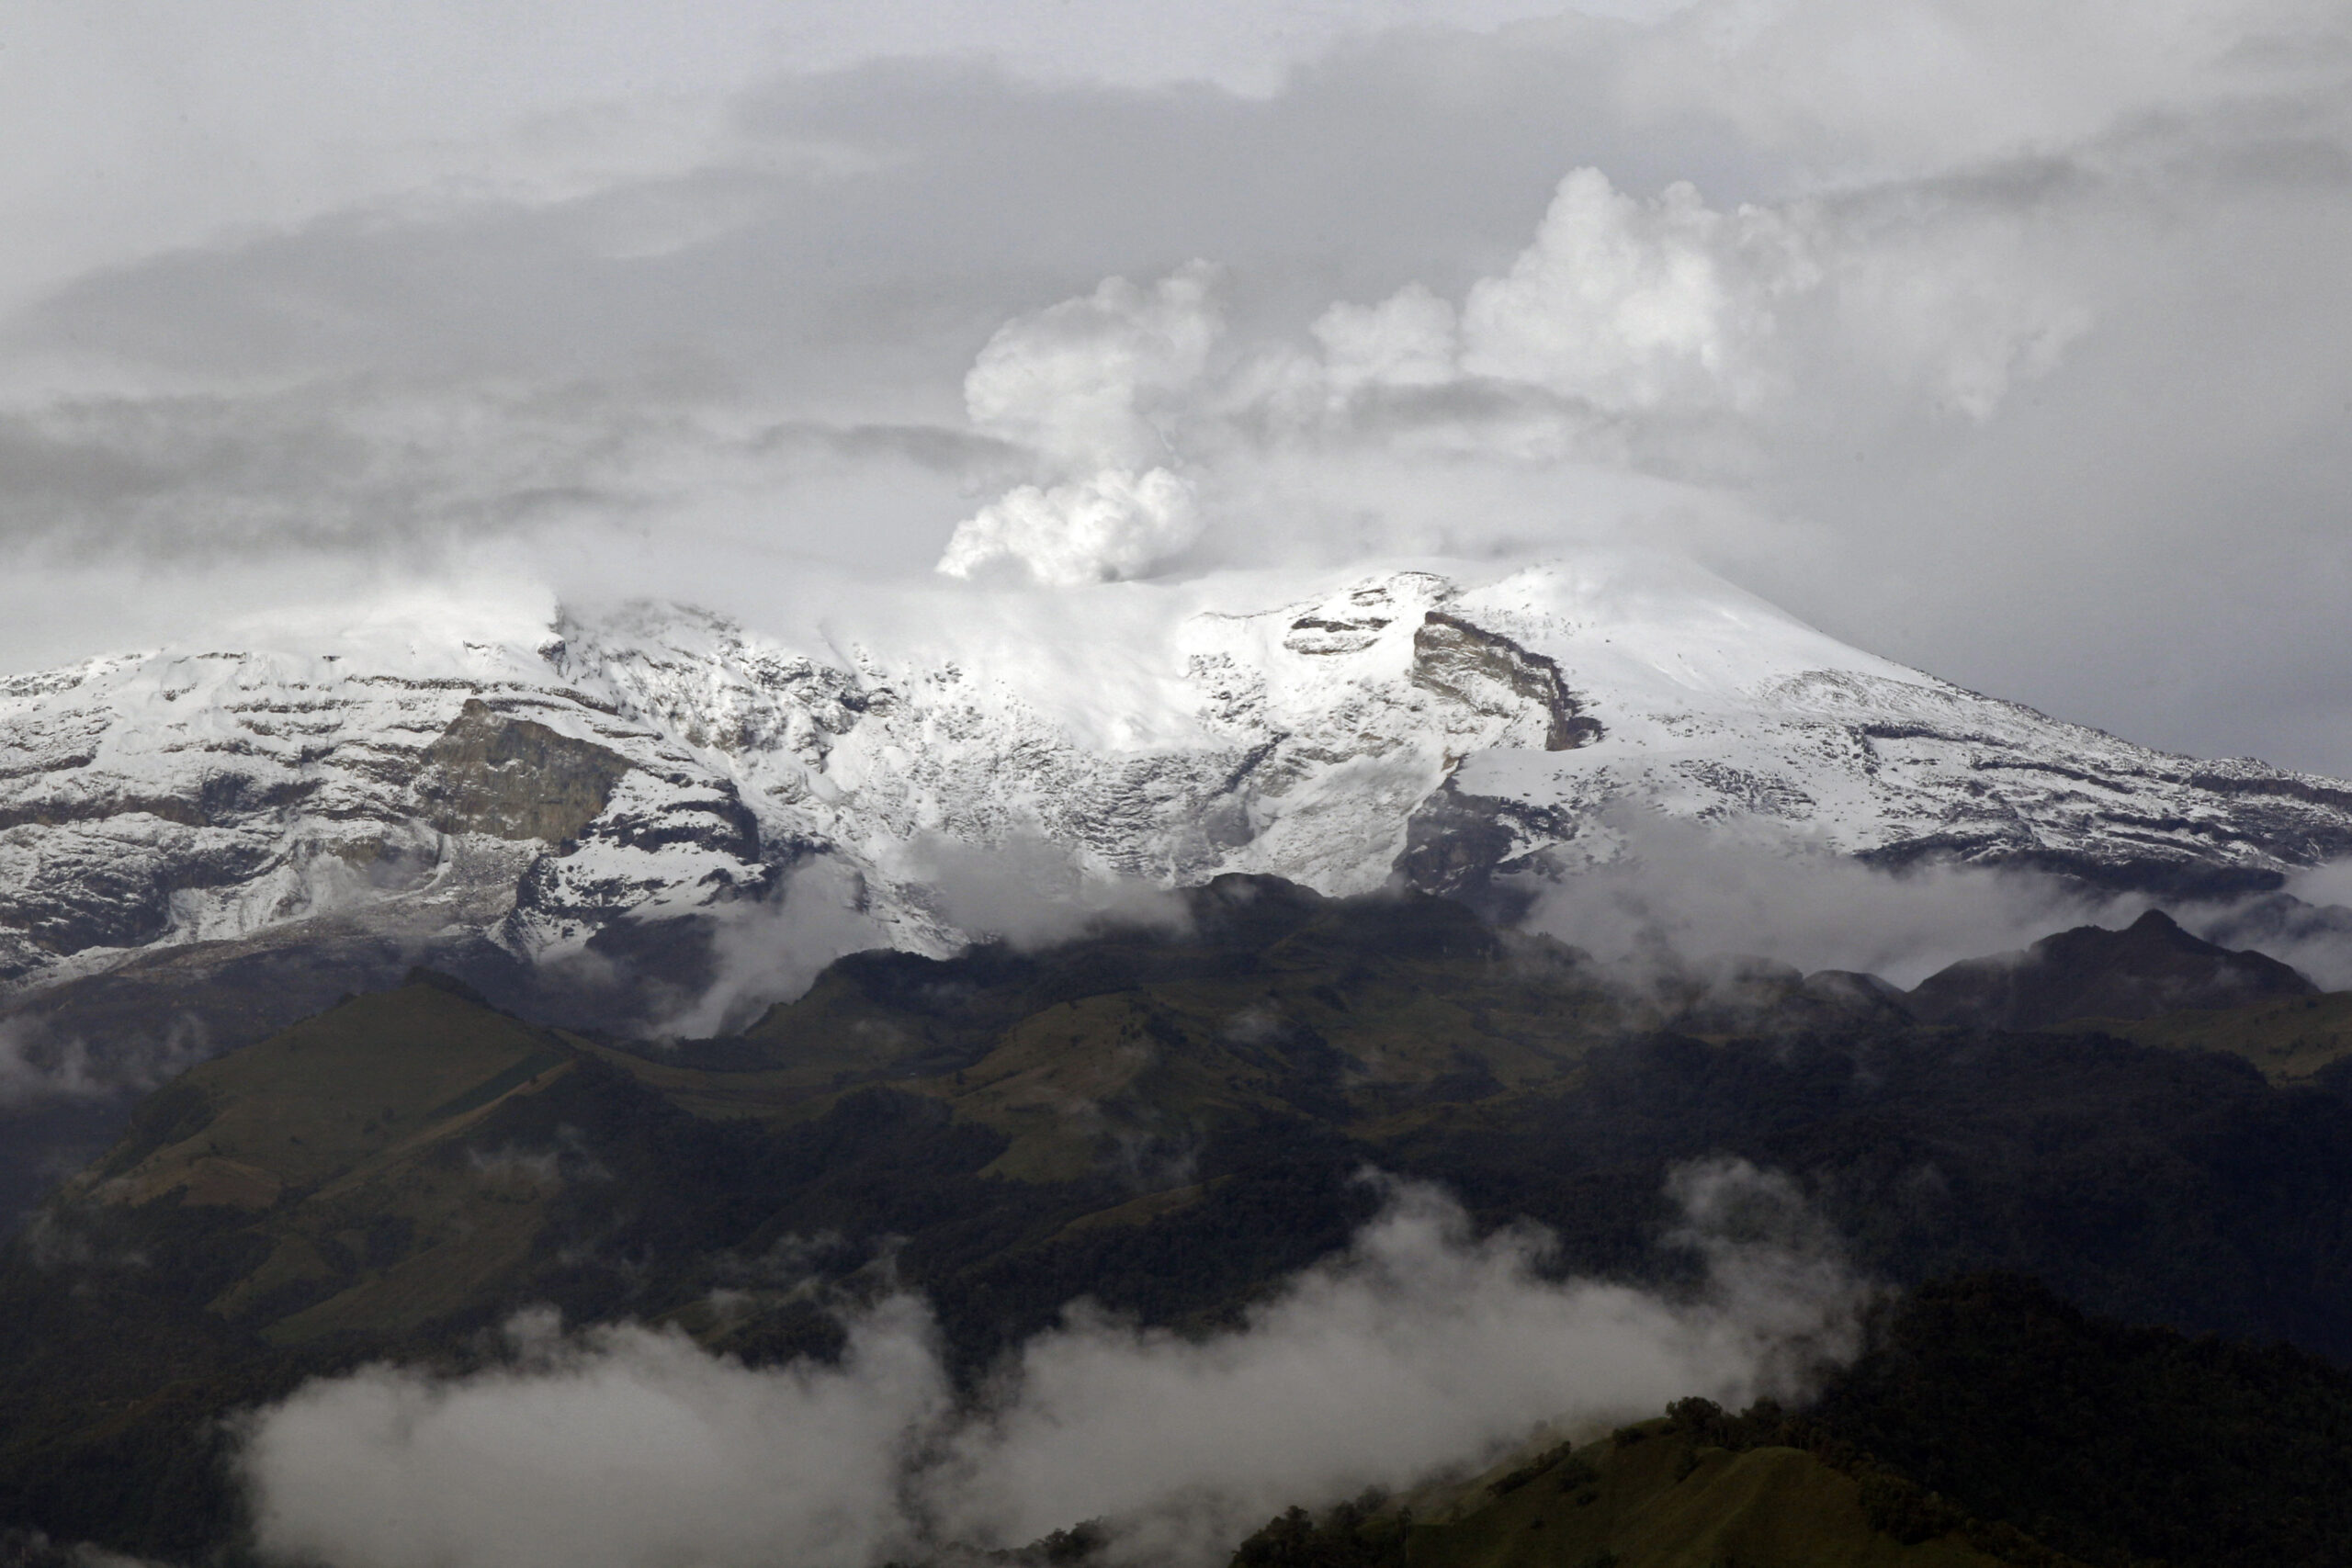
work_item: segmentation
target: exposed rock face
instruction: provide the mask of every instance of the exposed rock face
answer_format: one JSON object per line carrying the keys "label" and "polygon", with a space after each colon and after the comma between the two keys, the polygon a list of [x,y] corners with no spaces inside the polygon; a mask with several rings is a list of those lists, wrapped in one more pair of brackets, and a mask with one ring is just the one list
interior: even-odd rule
{"label": "exposed rock face", "polygon": [[889,941],[934,952],[956,942],[929,886],[928,844],[1044,839],[1091,871],[1193,884],[1227,872],[1276,874],[1337,895],[1402,882],[1433,891],[1495,897],[1515,874],[1558,875],[1620,852],[1626,813],[1761,817],[1838,852],[1894,863],[1927,856],[2046,867],[2109,885],[2207,890],[2274,885],[2283,870],[2352,852],[2352,786],[2240,761],[2207,762],[2150,751],[1855,652],[1704,575],[1628,558],[1596,557],[1498,575],[1390,569],[1333,586],[1249,578],[1123,585],[1012,602],[945,588],[787,646],[695,612],[657,605],[571,618],[534,637],[373,652],[172,652],[109,659],[0,683],[0,980],[66,980],[193,944],[345,940],[374,953],[462,942],[526,964],[574,952],[659,949],[658,927],[772,893],[786,869],[816,853],[844,863]]}
{"label": "exposed rock face", "polygon": [[1531,652],[1508,637],[1481,628],[1456,616],[1433,610],[1425,613],[1421,627],[1414,633],[1414,682],[1475,710],[1502,716],[1526,703],[1538,705],[1548,716],[1543,749],[1558,752],[1600,739],[1601,726],[1582,713],[1579,703],[1569,694],[1556,660]]}
{"label": "exposed rock face", "polygon": [[22,980],[91,973],[153,947],[246,940],[329,917],[405,937],[457,926],[516,948],[584,937],[623,910],[692,886],[698,899],[767,883],[758,829],[731,785],[650,726],[562,684],[537,650],[477,647],[436,651],[395,669],[355,669],[338,656],[174,654],[112,660],[11,682],[0,722],[0,975]]}
{"label": "exposed rock face", "polygon": [[1460,789],[1457,779],[1451,776],[1418,806],[1407,819],[1405,846],[1395,865],[1398,874],[1409,886],[1487,906],[1497,902],[1498,886],[1517,877],[1557,869],[1545,846],[1565,844],[1576,836],[1577,824],[1552,807],[1503,797],[1470,795]]}
{"label": "exposed rock face", "polygon": [[539,724],[498,714],[479,698],[469,698],[447,730],[422,751],[424,766],[413,787],[427,824],[444,834],[479,832],[503,839],[569,843],[606,810],[616,787],[630,770],[629,760],[605,747],[568,737]]}

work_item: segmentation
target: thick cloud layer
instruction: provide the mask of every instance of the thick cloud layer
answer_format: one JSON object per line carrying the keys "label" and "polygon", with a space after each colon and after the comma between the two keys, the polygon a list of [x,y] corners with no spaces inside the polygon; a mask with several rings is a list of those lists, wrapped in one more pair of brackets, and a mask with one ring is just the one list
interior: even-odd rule
{"label": "thick cloud layer", "polygon": [[1403,1486],[1561,1425],[1584,1432],[1696,1393],[1736,1404],[1764,1393],[1787,1393],[1851,1350],[1864,1293],[1785,1181],[1736,1162],[1708,1162],[1676,1172],[1669,1188],[1688,1219],[1668,1244],[1700,1251],[1708,1279],[1696,1296],[1674,1300],[1618,1285],[1544,1278],[1544,1236],[1525,1227],[1475,1239],[1461,1211],[1431,1189],[1402,1185],[1349,1249],[1305,1271],[1250,1312],[1242,1326],[1196,1340],[1134,1327],[1081,1308],[1023,1348],[978,1406],[952,1411],[923,1306],[901,1294],[852,1314],[848,1350],[838,1365],[752,1370],[704,1353],[681,1336],[624,1326],[566,1338],[541,1318],[519,1322],[514,1365],[452,1381],[386,1367],[316,1382],[250,1419],[244,1460],[266,1552],[339,1568],[623,1567],[684,1561],[851,1568],[928,1544],[1014,1545],[1088,1518],[1106,1519],[1121,1562],[1210,1563],[1280,1506],[1333,1502],[1370,1485]]}
{"label": "thick cloud layer", "polygon": [[[2340,545],[2352,357],[2334,262],[2352,238],[2352,58],[2341,9],[2319,0],[2027,6],[2006,0],[1734,0],[1467,29],[1365,30],[1414,8],[1067,17],[1013,9],[812,11],[795,36],[749,46],[744,12],[723,4],[638,51],[615,14],[565,31],[537,74],[514,7],[460,25],[437,6],[349,49],[254,2],[196,39],[162,18],[100,73],[130,98],[179,107],[217,176],[141,205],[80,185],[102,222],[55,224],[62,187],[20,169],[14,234],[75,236],[23,265],[0,335],[0,547],[10,554],[0,659],[21,665],[180,629],[192,604],[334,593],[389,565],[429,580],[506,571],[584,597],[650,585],[759,620],[775,584],[812,556],[869,572],[1058,582],[1390,548],[1532,554],[1616,529],[1686,548],[1849,639],[1959,680],[2156,743],[2352,772],[2352,713],[2327,649],[2352,569]],[[383,83],[302,89],[262,137],[232,78],[322,84],[379,57]],[[381,99],[364,154],[335,161],[296,131]],[[1627,485],[1681,487],[1675,507],[1623,507]],[[315,50],[322,71],[266,70],[274,51]],[[390,90],[420,71],[449,78],[433,96]],[[284,193],[244,185],[244,167],[281,171]],[[243,229],[190,227],[207,202]]]}
{"label": "thick cloud layer", "polygon": [[[1548,17],[1496,5],[1453,27],[1376,28],[1433,14],[1408,4],[1068,21],[1023,0],[983,26],[955,7],[813,8],[795,38],[751,42],[747,10],[712,0],[691,28],[641,32],[600,5],[532,62],[526,6],[311,28],[254,0],[204,29],[137,5],[94,27],[105,82],[144,87],[309,194],[266,201],[226,174],[141,227],[93,185],[88,265],[14,257],[0,358],[0,668],[183,635],[251,611],[284,626],[377,595],[666,593],[707,601],[759,627],[877,577],[971,597],[1273,559],[1343,560],[1374,551],[1523,557],[1622,535],[1687,549],[1865,648],[2151,742],[2352,773],[2352,708],[2335,649],[2352,570],[2341,525],[2352,480],[2352,340],[2337,265],[2352,240],[2352,31],[2325,0],[2092,1],[2056,16],[2010,0],[1725,0]],[[1552,918],[1606,942],[1664,923],[1782,931],[1791,958],[1906,972],[1944,953],[2008,944],[1985,928],[2038,896],[1982,879],[1819,886],[1806,861],[1731,852],[1738,892],[1625,888]],[[776,950],[825,951],[861,933],[760,935],[772,908],[736,921],[710,1026],[796,983]],[[270,126],[383,121],[365,158],[259,136],[228,87],[235,74],[289,110]],[[380,94],[325,92],[360,45],[383,60]],[[55,192],[21,152],[0,165],[0,202]],[[1811,913],[1894,899],[1910,913],[1830,930]],[[1791,871],[1791,911],[1760,913],[1770,866]],[[273,50],[317,57],[321,76],[267,69]]]}

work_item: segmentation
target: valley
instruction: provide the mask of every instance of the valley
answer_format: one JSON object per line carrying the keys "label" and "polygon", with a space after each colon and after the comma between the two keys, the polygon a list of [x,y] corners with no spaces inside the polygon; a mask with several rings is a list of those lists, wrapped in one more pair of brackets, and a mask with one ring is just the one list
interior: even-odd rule
{"label": "valley", "polygon": [[[1276,878],[1225,876],[1188,894],[1180,931],[1117,929],[1026,953],[984,943],[951,959],[876,951],[845,958],[737,1035],[666,1045],[529,1021],[427,970],[190,1069],[142,1101],[123,1139],[52,1197],[0,1261],[1,1516],[118,1550],[182,1559],[231,1547],[249,1526],[224,1416],[387,1359],[458,1377],[501,1365],[499,1325],[551,1307],[570,1325],[644,1323],[754,1368],[842,1356],[859,1303],[910,1289],[935,1313],[944,1369],[967,1398],[1078,1300],[1182,1335],[1227,1334],[1382,1212],[1385,1181],[1435,1184],[1479,1234],[1543,1225],[1545,1277],[1611,1279],[1672,1298],[1702,1288],[1701,1255],[1675,1242],[1674,1171],[1712,1159],[1786,1174],[1843,1267],[1886,1286],[1919,1289],[1987,1270],[2033,1278],[2091,1312],[2250,1343],[2286,1342],[2310,1369],[2352,1356],[2352,1097],[2341,1003],[2280,964],[2199,942],[2162,918],[2059,935],[1999,965],[1961,964],[1911,990],[1756,964],[1661,985],[1423,894],[1329,898]],[[1520,1562],[1503,1543],[1541,1529],[1635,1562],[1746,1561],[1978,1562],[1966,1541],[1903,1546],[1856,1503],[1852,1473],[1766,1446],[1653,1474],[1667,1442],[1605,1462],[1607,1507],[1558,1517],[1551,1484],[1413,1529],[1413,1562]],[[1874,1432],[1863,1448],[1916,1476],[1937,1463],[1934,1434]],[[1955,1495],[2030,1534],[2035,1522],[1974,1483]]]}

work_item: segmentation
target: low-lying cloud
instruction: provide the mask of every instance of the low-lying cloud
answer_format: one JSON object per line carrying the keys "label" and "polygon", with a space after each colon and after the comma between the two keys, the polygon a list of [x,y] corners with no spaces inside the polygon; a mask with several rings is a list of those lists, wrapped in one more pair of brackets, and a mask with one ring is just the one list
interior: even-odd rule
{"label": "low-lying cloud", "polygon": [[1600,826],[1620,845],[1614,858],[1536,884],[1523,926],[1586,950],[1635,986],[1663,981],[1683,986],[1736,979],[1737,961],[1758,959],[1808,972],[1834,970],[1871,974],[1906,988],[1954,962],[2018,951],[2056,932],[2086,924],[2120,930],[2152,907],[2161,907],[2190,932],[2227,949],[2254,949],[2295,967],[2326,991],[2352,989],[2352,859],[2296,872],[2279,891],[2207,899],[2167,898],[2146,893],[2108,893],[2035,870],[1938,862],[1892,868],[1853,857],[1763,819],[1703,822],[1618,808],[1603,813]]}
{"label": "low-lying cloud", "polygon": [[699,994],[665,1015],[650,1032],[663,1037],[702,1038],[742,1029],[769,1006],[797,1000],[833,960],[883,946],[943,953],[972,941],[995,941],[1028,952],[1118,928],[1173,936],[1190,928],[1190,911],[1182,895],[1158,884],[1086,865],[1073,852],[1035,835],[1016,835],[994,846],[967,844],[939,835],[922,835],[885,857],[887,871],[921,911],[914,923],[894,927],[871,911],[863,878],[836,858],[822,856],[793,868],[763,899],[716,906],[710,912],[712,977]]}
{"label": "low-lying cloud", "polygon": [[84,1034],[60,1029],[38,1017],[19,1015],[0,1020],[0,1109],[60,1100],[96,1100],[147,1092],[213,1055],[209,1035],[198,1018],[184,1014],[164,1020],[153,1029],[117,1030],[100,1050],[94,1050]]}
{"label": "low-lying cloud", "polygon": [[[2031,869],[1935,862],[1903,867],[1878,866],[1761,819],[1707,822],[1614,808],[1600,823],[1619,846],[1613,858],[1527,886],[1533,897],[1519,925],[1587,951],[1631,984],[1705,982],[1729,961],[1762,960],[1809,973],[1826,970],[1869,973],[1905,988],[1959,961],[2018,950],[2056,931],[2088,924],[2119,929],[2159,904],[2191,931],[2228,948],[2256,948],[2301,970],[2327,990],[2352,988],[2352,861],[2314,867],[2290,878],[2283,893],[2214,900],[2165,900],[2145,893],[2109,894]],[[923,930],[892,929],[866,911],[859,879],[831,858],[796,868],[770,898],[716,910],[713,982],[653,1030],[665,1037],[705,1037],[743,1028],[769,1005],[795,1000],[835,958],[869,948],[908,945],[940,952],[976,939],[1032,952],[1116,929],[1181,937],[1192,923],[1183,894],[1153,882],[1089,867],[1070,849],[1031,835],[984,847],[929,835],[908,843],[888,868],[935,924]],[[34,1050],[0,1030],[0,1103],[32,1093],[80,1092],[85,1075],[79,1048]],[[194,1056],[162,1055],[144,1084]]]}
{"label": "low-lying cloud", "polygon": [[1183,895],[1158,883],[1087,865],[1076,852],[1038,835],[1015,835],[994,846],[971,845],[942,836],[927,836],[913,841],[897,870],[910,879],[945,925],[968,937],[1001,941],[1022,951],[1040,949],[1108,929],[1137,930],[1171,937],[1189,930],[1192,919]]}
{"label": "low-lying cloud", "polygon": [[1762,958],[1809,971],[1827,969],[1870,973],[1906,987],[1956,961],[2018,948],[2058,930],[2086,923],[2126,924],[2152,901],[2143,897],[2108,897],[2033,871],[1934,863],[1897,870],[1879,867],[1760,822],[1706,822],[1619,812],[1606,820],[1623,843],[1619,857],[1543,885],[1524,923],[1611,962],[1630,962],[1637,969],[1680,970],[1721,957]]}
{"label": "low-lying cloud", "polygon": [[854,1318],[840,1365],[756,1371],[704,1353],[684,1336],[624,1325],[565,1338],[542,1316],[516,1324],[517,1365],[452,1382],[385,1367],[310,1385],[254,1421],[244,1461],[254,1483],[259,1542],[274,1557],[350,1567],[585,1568],[674,1562],[856,1564],[871,1562],[902,1534],[898,1490],[920,1433],[946,1409],[946,1392],[924,1308],[901,1295]]}
{"label": "low-lying cloud", "polygon": [[1691,1393],[1736,1404],[1762,1394],[1789,1395],[1852,1349],[1866,1293],[1784,1179],[1720,1160],[1681,1168],[1669,1185],[1687,1219],[1668,1245],[1699,1251],[1706,1280],[1686,1297],[1545,1274],[1550,1238],[1529,1225],[1476,1237],[1463,1212],[1435,1189],[1402,1183],[1348,1249],[1296,1275],[1229,1329],[1195,1339],[1133,1325],[1080,1305],[1003,1367],[976,1403],[953,1403],[927,1309],[903,1292],[849,1314],[847,1348],[837,1364],[754,1369],[704,1352],[680,1334],[625,1325],[563,1337],[542,1316],[518,1321],[514,1364],[457,1379],[385,1366],[316,1382],[249,1419],[243,1461],[266,1553],[343,1568],[624,1568],[678,1562],[853,1568],[953,1543],[1001,1548],[1091,1518],[1106,1520],[1116,1562],[1207,1564],[1283,1506],[1327,1504],[1372,1485],[1396,1487],[1492,1456],[1550,1424],[1583,1429],[1641,1416]]}
{"label": "low-lying cloud", "polygon": [[850,953],[891,944],[891,933],[865,911],[863,889],[855,874],[830,857],[810,861],[786,874],[769,896],[757,901],[718,906],[710,912],[713,978],[693,1000],[659,1021],[652,1032],[668,1037],[705,1038],[745,1028],[769,1006],[797,999],[831,963]]}
{"label": "low-lying cloud", "polygon": [[2231,948],[2254,948],[2293,966],[2327,991],[2352,990],[2352,860],[2339,860],[2308,869],[2290,878],[2280,893],[2173,910],[2183,925],[2205,939]]}
{"label": "low-lying cloud", "polygon": [[[1448,1465],[1474,1460],[1552,1421],[1582,1426],[1653,1413],[1680,1387],[1734,1403],[1797,1388],[1823,1359],[1846,1352],[1859,1290],[1816,1235],[1804,1234],[1792,1188],[1739,1163],[1688,1168],[1673,1185],[1692,1223],[1678,1239],[1704,1251],[1712,1271],[1705,1293],[1690,1303],[1591,1280],[1545,1281],[1539,1272],[1550,1238],[1529,1227],[1474,1239],[1462,1212],[1433,1189],[1403,1185],[1346,1254],[1302,1273],[1236,1332],[1196,1341],[1081,1313],[1023,1348],[1000,1409],[956,1433],[930,1491],[940,1529],[951,1538],[1012,1544],[1088,1517],[1108,1517],[1129,1558],[1206,1562],[1287,1504],[1332,1501],[1370,1485],[1399,1488]],[[1731,1223],[1742,1207],[1762,1207],[1774,1224],[1766,1236],[1738,1239]]]}

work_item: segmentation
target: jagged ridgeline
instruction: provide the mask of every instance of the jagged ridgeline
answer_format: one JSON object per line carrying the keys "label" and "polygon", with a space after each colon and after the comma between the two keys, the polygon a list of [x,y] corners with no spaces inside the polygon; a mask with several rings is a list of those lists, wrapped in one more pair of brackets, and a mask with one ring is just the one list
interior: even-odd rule
{"label": "jagged ridgeline", "polygon": [[[188,1558],[237,1538],[242,1503],[224,1469],[223,1415],[375,1358],[466,1366],[512,1312],[545,1303],[571,1321],[671,1324],[754,1364],[837,1349],[831,1303],[869,1287],[878,1259],[935,1305],[954,1375],[968,1382],[1084,1295],[1148,1324],[1205,1330],[1346,1241],[1380,1202],[1366,1168],[1445,1184],[1483,1227],[1532,1217],[1559,1236],[1556,1269],[1678,1288],[1696,1265],[1657,1241],[1677,1220],[1661,1190],[1678,1162],[1728,1154],[1792,1174],[1864,1271],[1899,1284],[1992,1267],[2038,1276],[2071,1301],[2128,1319],[2352,1356],[2352,1110],[2338,1091],[2352,1031],[2346,998],[2153,920],[2121,932],[2075,932],[2009,965],[2031,976],[1962,1006],[1968,972],[1912,992],[1757,965],[1717,985],[1635,988],[1560,944],[1496,931],[1457,904],[1424,896],[1329,899],[1272,878],[1224,877],[1192,894],[1182,935],[1112,932],[1033,954],[986,946],[949,960],[877,952],[842,960],[741,1035],[664,1049],[533,1023],[426,972],[189,1070],[143,1102],[128,1134],[51,1201],[0,1269],[0,1517],[119,1549]],[[2021,998],[2143,1015],[2006,1028]]]}
{"label": "jagged ridgeline", "polygon": [[722,973],[724,937],[748,910],[772,910],[797,868],[821,863],[855,889],[865,941],[939,957],[962,945],[925,855],[1031,838],[1088,870],[1194,886],[1222,874],[1275,875],[1334,897],[1399,884],[1497,909],[1612,851],[1611,806],[1677,818],[1747,818],[1868,862],[2027,867],[2098,888],[2237,895],[2352,849],[2352,788],[2251,762],[2172,757],[1983,696],[1842,645],[1693,568],[1598,550],[1524,570],[1406,568],[1104,587],[973,618],[965,601],[840,602],[821,635],[771,639],[691,608],[647,604],[469,634],[366,626],[311,647],[162,649],[0,682],[0,1025],[33,1083],[74,1091],[0,1101],[0,1208],[12,1213],[112,1140],[133,1096],[193,1060],[254,1042],[352,992],[385,988],[421,961],[534,1020],[593,1030],[666,1027]]}
{"label": "jagged ridgeline", "polygon": [[103,1041],[137,1009],[193,1010],[223,1044],[243,1043],[356,987],[386,984],[419,954],[514,1002],[539,961],[592,953],[678,986],[695,980],[696,920],[772,890],[789,867],[821,853],[861,879],[875,926],[890,945],[941,954],[958,942],[908,845],[924,835],[972,846],[1034,833],[1098,869],[1195,884],[1225,872],[1279,875],[1334,896],[1404,883],[1475,898],[1498,897],[1496,876],[1575,868],[1609,845],[1595,821],[1612,801],[1689,818],[1750,817],[1884,864],[1939,858],[2038,868],[2105,886],[2241,892],[2352,849],[2352,788],[2241,761],[2204,762],[2135,747],[1848,648],[1694,568],[1600,551],[1531,569],[1127,585],[976,619],[944,600],[877,604],[834,606],[838,636],[775,641],[695,610],[654,604],[454,640],[390,635],[293,649],[172,649],[8,679],[0,693],[0,982],[63,981],[48,998]]}

